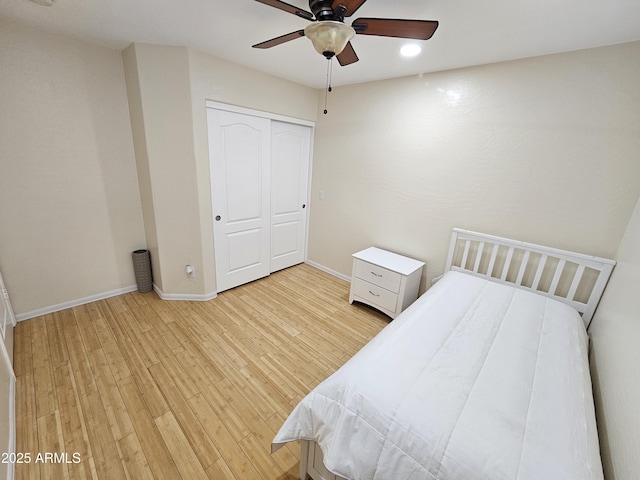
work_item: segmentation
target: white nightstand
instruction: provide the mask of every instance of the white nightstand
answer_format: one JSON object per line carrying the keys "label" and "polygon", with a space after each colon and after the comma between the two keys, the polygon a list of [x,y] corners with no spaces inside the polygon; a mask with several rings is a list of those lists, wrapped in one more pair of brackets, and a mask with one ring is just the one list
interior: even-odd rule
{"label": "white nightstand", "polygon": [[424,263],[420,261],[403,256],[374,247],[371,247],[353,254],[354,258],[349,302],[358,301],[369,305],[379,310],[392,318],[396,317],[417,298]]}

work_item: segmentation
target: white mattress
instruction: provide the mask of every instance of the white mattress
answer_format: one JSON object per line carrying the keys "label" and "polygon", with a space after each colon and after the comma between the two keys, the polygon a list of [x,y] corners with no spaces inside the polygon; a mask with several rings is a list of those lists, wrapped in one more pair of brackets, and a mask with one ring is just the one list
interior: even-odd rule
{"label": "white mattress", "polygon": [[273,451],[284,443],[300,439],[315,440],[322,448],[327,469],[347,479],[532,480],[587,480],[603,478],[596,428],[587,353],[588,340],[580,315],[568,306],[542,296],[461,273],[450,272],[335,373],[304,398],[287,419],[273,441]]}

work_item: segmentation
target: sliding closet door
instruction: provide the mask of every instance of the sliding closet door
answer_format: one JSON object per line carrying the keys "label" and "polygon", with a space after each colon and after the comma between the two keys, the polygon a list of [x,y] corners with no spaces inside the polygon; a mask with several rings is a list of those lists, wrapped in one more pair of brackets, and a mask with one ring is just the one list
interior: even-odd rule
{"label": "sliding closet door", "polygon": [[290,122],[285,117],[277,119],[222,109],[207,108],[208,119],[214,237],[217,288],[218,292],[267,276],[271,272],[304,262],[306,242],[308,191],[312,127]]}
{"label": "sliding closet door", "polygon": [[212,194],[217,291],[220,292],[268,275],[270,271],[270,160],[271,125],[269,119],[207,108],[208,119]]}
{"label": "sliding closet door", "polygon": [[276,121],[272,121],[271,150],[271,272],[304,262],[305,256],[307,211],[311,134],[311,127]]}

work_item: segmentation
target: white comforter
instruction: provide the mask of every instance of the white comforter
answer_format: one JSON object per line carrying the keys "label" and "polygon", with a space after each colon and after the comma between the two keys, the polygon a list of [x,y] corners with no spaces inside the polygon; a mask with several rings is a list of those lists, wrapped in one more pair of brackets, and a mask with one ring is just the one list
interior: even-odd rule
{"label": "white comforter", "polygon": [[315,440],[322,448],[327,469],[347,479],[409,480],[414,479],[465,480],[587,480],[603,478],[599,453],[587,353],[587,337],[582,320],[574,309],[542,296],[451,271],[333,375],[316,387],[292,412],[272,442],[275,451],[281,444],[299,439]]}

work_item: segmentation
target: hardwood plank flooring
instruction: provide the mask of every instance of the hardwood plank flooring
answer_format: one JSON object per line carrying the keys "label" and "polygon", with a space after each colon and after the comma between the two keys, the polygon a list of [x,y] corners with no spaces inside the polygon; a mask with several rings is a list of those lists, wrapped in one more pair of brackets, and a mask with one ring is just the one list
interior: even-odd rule
{"label": "hardwood plank flooring", "polygon": [[[161,301],[155,293],[131,293],[20,322],[15,329],[16,415],[17,425],[16,452],[30,453],[31,463],[15,465],[17,480],[69,479],[272,480],[297,479],[299,448],[293,443],[270,455],[270,442],[289,412],[312,388],[342,365],[389,322],[389,318],[365,306],[348,304],[348,283],[305,264],[274,273],[263,279],[219,294],[217,298],[208,302]],[[45,453],[58,454],[57,461],[46,461]]]}

